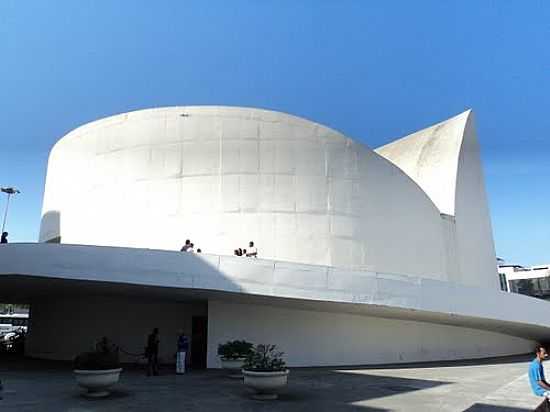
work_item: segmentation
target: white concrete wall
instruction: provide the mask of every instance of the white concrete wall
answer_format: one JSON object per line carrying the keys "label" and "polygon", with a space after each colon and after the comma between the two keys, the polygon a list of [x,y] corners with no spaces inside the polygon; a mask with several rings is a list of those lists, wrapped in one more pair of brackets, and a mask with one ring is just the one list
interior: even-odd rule
{"label": "white concrete wall", "polygon": [[531,352],[534,343],[528,340],[497,333],[465,328],[402,320],[378,318],[360,315],[299,310],[277,307],[209,301],[209,318],[208,345],[208,368],[221,367],[216,352],[217,344],[234,339],[245,339],[256,344],[263,343],[276,344],[285,354],[285,358],[289,366],[328,366],[394,363],[488,357]]}
{"label": "white concrete wall", "polygon": [[462,283],[462,279],[459,262],[457,246],[456,225],[456,220],[454,216],[442,214],[441,219],[445,249],[446,257],[448,280],[455,283],[460,284]]}
{"label": "white concrete wall", "polygon": [[63,243],[142,247],[177,250],[188,237],[205,252],[226,255],[254,240],[262,257],[295,262],[410,274],[430,278],[447,280],[443,237],[438,210],[423,191],[395,166],[365,146],[321,125],[289,115],[264,110],[222,107],[173,107],[132,112],[100,120],[78,128],[59,141],[51,151],[48,167],[40,241],[60,236]]}
{"label": "white concrete wall", "polygon": [[[54,299],[47,302],[35,302],[32,306],[30,330],[26,353],[37,358],[71,360],[79,353],[90,349],[97,338],[107,336],[130,352],[142,352],[151,329],[156,326],[160,328],[160,357],[163,362],[172,364],[178,328],[182,328],[191,336],[191,317],[208,315],[208,368],[220,367],[217,355],[217,345],[231,339],[245,339],[255,343],[276,343],[284,353],[289,366],[323,366],[376,364],[486,357],[530,352],[534,343],[529,340],[481,330],[428,323],[341,313],[294,309],[264,305],[239,304],[210,300],[206,311],[206,305],[159,302],[145,302],[141,299],[94,297],[82,299]],[[135,358],[121,354],[122,361],[134,362]]]}
{"label": "white concrete wall", "polygon": [[[207,304],[169,303],[154,301],[147,301],[142,298],[129,299],[122,297],[82,297],[70,299],[55,297],[46,301],[33,302],[31,306],[31,321],[26,348],[27,355],[43,359],[72,360],[79,353],[93,349],[95,341],[105,335],[129,353],[143,353],[149,335],[154,327],[160,328],[160,340],[159,357],[163,363],[173,363],[178,330],[182,329],[191,337],[191,316],[207,316]],[[136,358],[120,353],[122,362],[135,362]]]}

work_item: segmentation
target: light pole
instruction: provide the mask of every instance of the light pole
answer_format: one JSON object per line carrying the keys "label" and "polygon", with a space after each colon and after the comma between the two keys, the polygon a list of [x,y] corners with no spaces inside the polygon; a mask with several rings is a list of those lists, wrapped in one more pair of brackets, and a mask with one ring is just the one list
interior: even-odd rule
{"label": "light pole", "polygon": [[7,201],[2,225],[2,229],[0,233],[4,233],[5,225],[6,223],[9,206],[9,204],[11,196],[20,193],[20,191],[12,187],[2,187],[1,186],[0,191],[7,194]]}

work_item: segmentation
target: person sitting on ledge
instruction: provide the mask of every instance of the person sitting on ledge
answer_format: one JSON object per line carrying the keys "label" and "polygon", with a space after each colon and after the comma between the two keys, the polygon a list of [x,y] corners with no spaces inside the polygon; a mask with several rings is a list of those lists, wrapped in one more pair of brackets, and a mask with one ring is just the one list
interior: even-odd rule
{"label": "person sitting on ledge", "polygon": [[185,252],[187,252],[190,247],[191,247],[191,243],[190,239],[187,239],[185,242],[184,246],[182,247],[180,251]]}
{"label": "person sitting on ledge", "polygon": [[3,244],[7,244],[8,242],[8,232],[3,232],[1,236],[1,238],[0,243]]}
{"label": "person sitting on ledge", "polygon": [[257,253],[258,255],[257,249],[254,245],[254,243],[255,242],[251,241],[249,243],[249,248],[245,255],[248,257],[253,257],[257,258]]}
{"label": "person sitting on ledge", "polygon": [[529,379],[532,390],[535,395],[539,396],[543,396],[548,399],[550,396],[550,384],[545,380],[544,369],[542,364],[543,360],[547,357],[547,353],[545,347],[539,344],[535,348],[535,352],[536,356],[534,360],[530,363],[529,368]]}

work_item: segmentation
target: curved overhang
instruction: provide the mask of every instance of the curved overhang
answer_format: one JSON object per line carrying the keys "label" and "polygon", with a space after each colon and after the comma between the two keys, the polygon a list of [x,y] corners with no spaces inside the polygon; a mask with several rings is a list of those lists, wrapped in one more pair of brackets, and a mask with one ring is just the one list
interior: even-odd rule
{"label": "curved overhang", "polygon": [[280,261],[145,249],[75,245],[39,244],[9,244],[0,246],[0,298],[31,302],[36,299],[51,299],[60,294],[97,294],[146,296],[172,300],[193,299],[207,300],[216,299],[248,303],[256,303],[327,312],[341,312],[459,326],[493,331],[534,340],[550,339],[550,322],[546,314],[550,307],[548,302],[520,295],[468,287],[446,282],[404,275],[348,270],[324,266],[304,265]]}

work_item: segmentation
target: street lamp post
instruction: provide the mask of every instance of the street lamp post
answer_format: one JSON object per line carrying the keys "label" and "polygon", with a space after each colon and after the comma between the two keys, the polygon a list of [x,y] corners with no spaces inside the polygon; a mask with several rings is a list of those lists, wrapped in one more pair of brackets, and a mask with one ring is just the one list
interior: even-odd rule
{"label": "street lamp post", "polygon": [[7,194],[7,201],[3,219],[2,228],[1,232],[0,233],[4,233],[5,225],[6,223],[9,206],[11,196],[20,193],[20,191],[12,187],[2,187],[1,186],[0,191]]}

